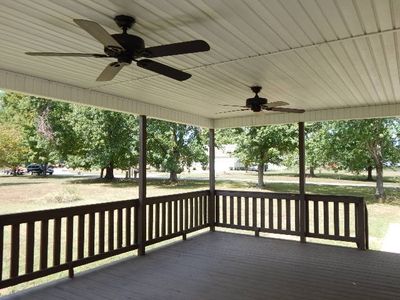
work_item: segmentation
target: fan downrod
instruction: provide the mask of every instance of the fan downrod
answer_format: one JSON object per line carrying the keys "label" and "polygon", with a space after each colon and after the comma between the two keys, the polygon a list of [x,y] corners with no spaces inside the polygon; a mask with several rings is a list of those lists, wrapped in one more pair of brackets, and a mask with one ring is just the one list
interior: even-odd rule
{"label": "fan downrod", "polygon": [[123,15],[119,15],[115,16],[114,20],[118,26],[122,29],[125,34],[127,30],[131,28],[136,21],[134,17]]}
{"label": "fan downrod", "polygon": [[255,94],[257,94],[261,91],[262,87],[260,86],[252,86],[251,89]]}

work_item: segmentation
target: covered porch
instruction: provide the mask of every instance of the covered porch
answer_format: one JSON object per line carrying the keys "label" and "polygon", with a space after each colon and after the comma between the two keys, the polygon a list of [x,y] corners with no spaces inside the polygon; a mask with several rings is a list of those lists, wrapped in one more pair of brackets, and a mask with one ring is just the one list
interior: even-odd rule
{"label": "covered porch", "polygon": [[[0,89],[139,115],[140,126],[139,197],[123,201],[4,215],[0,216],[0,289],[61,272],[68,272],[69,279],[64,279],[9,296],[10,299],[162,299],[167,298],[190,299],[343,299],[395,299],[400,297],[399,255],[362,250],[368,250],[368,214],[364,198],[341,195],[312,195],[306,193],[304,122],[400,116],[398,69],[398,21],[393,11],[398,6],[385,0],[359,4],[331,1],[304,4],[300,2],[274,1],[269,5],[230,1],[220,6],[214,0],[202,5],[148,1],[144,4],[131,1],[110,2],[103,5],[71,0],[68,4],[45,1],[25,6],[11,0],[4,5],[5,32],[17,32],[22,35],[1,33]],[[123,71],[113,82],[103,83],[94,82],[95,75],[104,67],[95,62],[48,62],[46,72],[39,60],[26,57],[22,51],[39,51],[38,46],[71,51],[76,47],[92,52],[99,46],[73,25],[71,18],[95,19],[111,32],[116,30],[112,17],[122,13],[138,17],[138,31],[152,44],[192,38],[205,39],[210,43],[212,51],[182,58],[164,58],[167,62],[192,73],[193,78],[186,83],[178,83],[145,70]],[[221,128],[275,124],[298,123],[299,192],[295,194],[220,190],[215,185],[215,130]],[[149,198],[146,193],[147,118],[155,118],[207,128],[209,135],[209,189]],[[270,99],[287,100],[295,107],[307,110],[304,114],[233,112],[219,114],[222,105],[242,105],[248,94],[248,86],[260,84]],[[139,255],[75,275],[77,267],[124,253]],[[352,243],[357,249],[306,243],[311,238]],[[155,19],[163,19],[162,25],[173,27],[173,34],[160,34],[148,28],[159,28]],[[296,237],[296,242],[266,238],[265,233]],[[151,250],[150,246],[177,238],[185,240]],[[210,27],[200,24],[205,18]],[[232,233],[218,231],[228,228]]]}

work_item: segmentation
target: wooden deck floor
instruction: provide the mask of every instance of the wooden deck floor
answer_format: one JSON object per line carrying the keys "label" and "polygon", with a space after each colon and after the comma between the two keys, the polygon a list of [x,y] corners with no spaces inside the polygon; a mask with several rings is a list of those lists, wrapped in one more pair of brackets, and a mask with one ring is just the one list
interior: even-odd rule
{"label": "wooden deck floor", "polygon": [[77,275],[73,280],[66,279],[41,287],[28,290],[11,296],[5,299],[141,299],[361,299],[400,299],[400,255],[313,244],[302,244],[298,242],[255,237],[228,233],[207,233],[152,251],[144,257],[137,257],[119,262],[115,264]]}

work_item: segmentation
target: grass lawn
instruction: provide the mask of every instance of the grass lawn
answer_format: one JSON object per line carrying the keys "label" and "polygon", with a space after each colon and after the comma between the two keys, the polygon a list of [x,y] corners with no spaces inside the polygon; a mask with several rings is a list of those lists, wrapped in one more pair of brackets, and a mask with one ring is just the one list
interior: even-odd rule
{"label": "grass lawn", "polygon": [[[138,194],[137,184],[136,180],[117,180],[113,182],[108,182],[91,177],[77,176],[50,176],[45,178],[38,176],[0,176],[0,214],[46,209],[137,198]],[[374,186],[357,186],[341,185],[341,183],[355,180],[357,178],[336,179],[328,175],[324,178],[339,185],[308,184],[306,188],[307,193],[329,194],[336,195],[352,195],[365,197],[368,204],[370,232],[370,249],[380,250],[389,224],[394,223],[400,223],[400,187],[385,188],[389,200],[388,204],[377,204],[374,200]],[[148,196],[171,194],[209,188],[207,179],[195,179],[181,180],[178,184],[172,185],[165,180],[151,179],[148,184]],[[256,174],[242,172],[235,174],[223,174],[217,182],[217,189],[254,190],[260,190],[255,185],[254,178]],[[270,173],[265,177],[266,187],[263,191],[280,192],[298,192],[298,184],[294,182],[279,183],[275,181],[280,179],[284,180],[296,176],[290,173]],[[42,278],[33,282],[27,283],[1,291],[0,295],[8,293],[47,281],[50,278]],[[389,181],[396,185],[398,177],[390,176]],[[64,273],[52,275],[51,279],[65,277]],[[116,259],[111,258],[104,261],[97,262],[93,265],[99,265]],[[122,256],[128,256],[133,254],[128,252]],[[90,267],[82,266],[81,271]],[[196,177],[193,173],[187,177]],[[332,242],[339,245],[344,243]],[[275,179],[269,183],[270,178]]]}

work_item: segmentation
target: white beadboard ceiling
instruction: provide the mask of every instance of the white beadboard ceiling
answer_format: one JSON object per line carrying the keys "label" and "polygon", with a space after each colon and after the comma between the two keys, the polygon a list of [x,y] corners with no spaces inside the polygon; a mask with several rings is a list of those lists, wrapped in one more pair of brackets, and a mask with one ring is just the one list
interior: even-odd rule
{"label": "white beadboard ceiling", "polygon": [[[145,0],[141,1],[123,0],[0,0],[0,88],[106,108],[207,127],[227,127],[335,119],[393,116],[400,115],[400,82],[399,78],[400,58],[400,0],[190,0]],[[111,33],[120,32],[112,18],[119,14],[133,15],[137,21],[131,33],[141,36],[148,46],[152,46],[201,38],[210,44],[212,51],[201,53],[154,59],[191,73],[194,77],[184,82],[178,82],[133,66],[126,67],[112,82],[95,82],[96,78],[110,60],[97,58],[49,58],[25,56],[25,51],[91,52],[102,53],[102,45],[73,23],[72,19],[81,18],[96,21]],[[306,109],[306,114],[258,113],[248,112],[215,114],[226,109],[218,104],[244,105],[245,99],[252,96],[249,86],[255,84],[263,86],[261,95],[272,101],[282,100],[290,103],[290,107]]]}

